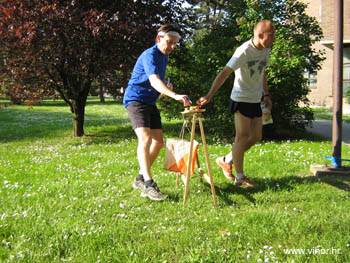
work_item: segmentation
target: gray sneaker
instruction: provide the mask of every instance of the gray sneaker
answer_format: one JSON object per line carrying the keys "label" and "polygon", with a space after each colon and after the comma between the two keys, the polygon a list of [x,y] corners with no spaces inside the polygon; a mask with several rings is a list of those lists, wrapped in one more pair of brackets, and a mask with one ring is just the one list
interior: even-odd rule
{"label": "gray sneaker", "polygon": [[140,189],[142,192],[145,187],[145,183],[144,180],[136,180],[136,177],[135,180],[133,182],[132,187],[135,189]]}
{"label": "gray sneaker", "polygon": [[152,200],[156,201],[160,201],[164,200],[169,196],[162,193],[161,192],[158,187],[156,183],[154,181],[151,186],[146,186],[144,183],[144,187],[141,194],[142,197],[147,197]]}

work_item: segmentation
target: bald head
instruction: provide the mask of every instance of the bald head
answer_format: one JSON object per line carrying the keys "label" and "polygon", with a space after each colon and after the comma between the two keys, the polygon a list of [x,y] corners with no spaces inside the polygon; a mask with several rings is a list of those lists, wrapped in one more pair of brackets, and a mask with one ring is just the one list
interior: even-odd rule
{"label": "bald head", "polygon": [[254,30],[254,36],[260,33],[264,33],[266,31],[271,31],[272,27],[274,30],[274,27],[272,23],[270,22],[272,21],[266,20],[262,20],[260,21],[255,25]]}
{"label": "bald head", "polygon": [[261,20],[255,25],[254,30],[254,35],[253,42],[254,44],[258,49],[269,48],[271,47],[275,39],[275,28],[270,20]]}

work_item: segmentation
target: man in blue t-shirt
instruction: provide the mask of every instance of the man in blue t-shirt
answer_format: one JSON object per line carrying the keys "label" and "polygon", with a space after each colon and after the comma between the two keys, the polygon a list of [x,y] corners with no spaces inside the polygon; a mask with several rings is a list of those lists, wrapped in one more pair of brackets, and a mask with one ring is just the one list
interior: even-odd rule
{"label": "man in blue t-shirt", "polygon": [[138,140],[137,156],[140,168],[139,173],[133,183],[133,188],[142,190],[141,196],[150,198],[151,200],[160,201],[166,199],[167,195],[163,194],[159,189],[156,183],[153,181],[150,168],[158,155],[163,145],[163,137],[160,113],[156,106],[156,102],[161,94],[172,98],[183,103],[185,107],[190,105],[188,96],[176,94],[173,90],[173,84],[165,82],[166,68],[168,60],[168,56],[174,49],[180,38],[180,32],[178,28],[172,25],[166,24],[158,29],[158,33],[156,37],[156,44],[143,52],[137,60],[123,98],[123,103],[127,110],[134,130],[137,136]]}

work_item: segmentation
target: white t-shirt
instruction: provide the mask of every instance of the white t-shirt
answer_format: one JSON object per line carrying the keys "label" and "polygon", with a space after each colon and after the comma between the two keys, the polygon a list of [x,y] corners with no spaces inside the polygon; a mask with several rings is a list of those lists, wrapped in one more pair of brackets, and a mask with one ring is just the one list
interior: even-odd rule
{"label": "white t-shirt", "polygon": [[263,78],[264,68],[268,65],[270,49],[265,47],[263,50],[258,50],[253,44],[252,40],[249,40],[238,47],[233,55],[226,65],[235,71],[235,78],[233,87],[231,95],[231,99],[239,102],[258,103],[261,101],[262,91]]}

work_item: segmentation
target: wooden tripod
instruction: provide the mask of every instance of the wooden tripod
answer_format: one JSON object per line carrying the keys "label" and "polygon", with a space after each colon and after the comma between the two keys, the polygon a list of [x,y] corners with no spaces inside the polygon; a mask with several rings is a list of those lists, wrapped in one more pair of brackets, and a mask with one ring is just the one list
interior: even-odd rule
{"label": "wooden tripod", "polygon": [[[208,173],[208,175],[201,169],[199,164],[198,155],[197,156],[197,165],[199,169],[199,174],[202,183],[202,176],[210,184],[211,188],[212,195],[213,197],[214,207],[217,207],[216,196],[214,184],[211,171],[206,141],[202,120],[202,115],[201,117],[202,112],[205,112],[205,109],[194,109],[196,110],[189,109],[181,112],[184,117],[184,121],[192,118],[192,122],[191,135],[189,156],[186,177],[182,174],[182,179],[185,185],[184,198],[183,204],[185,205],[186,203],[189,191],[189,186],[191,169],[191,165],[193,145],[195,134],[196,123],[197,119],[198,119],[205,157]],[[180,174],[177,177],[176,187],[179,183]]]}

